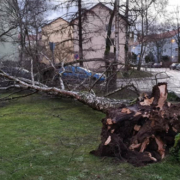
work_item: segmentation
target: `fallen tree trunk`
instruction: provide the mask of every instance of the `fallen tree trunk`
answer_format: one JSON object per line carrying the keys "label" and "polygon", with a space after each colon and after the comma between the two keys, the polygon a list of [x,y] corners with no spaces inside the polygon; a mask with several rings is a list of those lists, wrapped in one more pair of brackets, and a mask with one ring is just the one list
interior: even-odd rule
{"label": "fallen tree trunk", "polygon": [[160,83],[153,87],[152,96],[144,95],[143,99],[137,101],[135,105],[127,107],[125,106],[118,109],[109,109],[106,117],[102,121],[103,126],[101,136],[101,143],[97,150],[90,152],[93,154],[99,156],[107,156],[116,157],[122,160],[124,160],[136,166],[141,166],[150,163],[159,161],[164,158],[170,147],[172,147],[174,143],[174,138],[176,134],[180,132],[180,122],[177,117],[180,116],[180,104],[173,105],[173,104],[166,102],[168,92],[167,91],[167,83]]}
{"label": "fallen tree trunk", "polygon": [[144,94],[143,98],[139,99],[134,106],[128,106],[121,104],[123,101],[107,99],[109,98],[98,97],[91,93],[77,92],[64,90],[54,87],[48,87],[40,83],[36,82],[32,85],[31,81],[14,77],[0,70],[0,77],[6,78],[15,82],[15,84],[9,87],[13,87],[27,89],[31,89],[55,95],[61,95],[74,98],[96,110],[106,113],[106,117],[102,121],[103,124],[101,136],[101,142],[97,150],[90,152],[93,154],[99,156],[110,156],[117,157],[122,160],[124,160],[137,166],[145,165],[145,164],[159,161],[164,158],[170,147],[172,147],[174,143],[174,138],[180,131],[180,121],[177,119],[180,115],[180,104],[176,104],[174,105],[166,101],[168,92],[167,91],[167,83],[160,83],[154,87],[151,96]]}
{"label": "fallen tree trunk", "polygon": [[83,103],[96,110],[100,111],[104,113],[107,113],[109,108],[113,108],[120,107],[122,103],[124,103],[128,104],[128,101],[119,100],[106,98],[102,97],[97,97],[95,94],[87,92],[83,92],[73,91],[63,90],[56,87],[49,87],[43,84],[35,81],[33,86],[32,81],[22,78],[18,78],[10,75],[1,70],[0,71],[0,77],[2,77],[10,80],[15,82],[16,83],[7,87],[0,87],[0,89],[4,89],[3,90],[15,87],[16,88],[26,89],[30,89],[49,94],[54,95],[64,96],[73,98]]}

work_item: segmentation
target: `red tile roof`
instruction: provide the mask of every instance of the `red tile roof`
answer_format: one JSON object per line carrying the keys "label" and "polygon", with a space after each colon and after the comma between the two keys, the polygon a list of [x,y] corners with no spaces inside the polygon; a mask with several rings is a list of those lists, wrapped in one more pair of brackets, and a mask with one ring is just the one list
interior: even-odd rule
{"label": "red tile roof", "polygon": [[138,41],[135,42],[130,45],[135,46],[141,43],[142,42],[147,42],[145,43],[150,42],[151,42],[159,40],[169,38],[173,38],[171,37],[175,36],[178,32],[177,28],[176,30],[173,30],[158,34],[151,34],[147,36],[143,37],[140,37],[139,35]]}

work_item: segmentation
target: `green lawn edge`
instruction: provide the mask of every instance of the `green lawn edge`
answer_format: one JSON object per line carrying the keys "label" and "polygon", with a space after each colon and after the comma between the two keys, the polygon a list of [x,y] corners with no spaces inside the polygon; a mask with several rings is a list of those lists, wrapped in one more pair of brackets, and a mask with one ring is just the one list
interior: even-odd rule
{"label": "green lawn edge", "polygon": [[179,163],[174,162],[171,158],[167,158],[160,163],[151,164],[144,167],[133,167],[132,165],[125,163],[121,163],[116,159],[107,157],[101,158],[90,155],[89,152],[97,148],[100,142],[101,124],[101,120],[105,115],[86,106],[72,99],[56,98],[48,98],[38,95],[34,95],[25,98],[4,103],[0,103],[0,180],[84,180],[94,180],[98,179],[107,180],[145,180],[176,180],[180,179]]}

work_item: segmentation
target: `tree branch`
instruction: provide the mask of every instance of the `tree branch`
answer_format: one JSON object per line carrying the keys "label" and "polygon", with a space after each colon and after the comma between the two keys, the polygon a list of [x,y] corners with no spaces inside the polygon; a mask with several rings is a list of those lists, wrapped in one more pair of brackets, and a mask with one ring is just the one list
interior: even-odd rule
{"label": "tree branch", "polygon": [[[43,92],[54,95],[58,95],[62,96],[71,97],[83,103],[96,110],[101,111],[105,113],[110,109],[108,108],[113,108],[121,106],[122,103],[129,104],[129,102],[127,101],[118,100],[105,98],[103,97],[98,97],[95,95],[91,93],[85,92],[80,92],[63,90],[55,87],[51,87],[34,85],[27,83],[24,81],[20,80],[20,79],[9,75],[1,70],[0,71],[0,76],[8,79],[12,80],[17,83],[21,85],[16,87],[27,89],[32,89],[34,90]],[[38,84],[37,82],[34,84]]]}

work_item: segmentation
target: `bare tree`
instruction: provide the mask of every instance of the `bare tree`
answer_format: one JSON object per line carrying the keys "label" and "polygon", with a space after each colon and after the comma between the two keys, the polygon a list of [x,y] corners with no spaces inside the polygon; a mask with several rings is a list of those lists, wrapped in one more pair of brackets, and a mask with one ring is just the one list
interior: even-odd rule
{"label": "bare tree", "polygon": [[[122,22],[122,15],[120,15],[119,10],[120,9],[119,0],[115,0],[113,3],[113,9],[110,14],[107,32],[106,42],[105,57],[106,65],[106,69],[109,68],[107,71],[108,80],[107,83],[107,91],[114,89],[116,89],[117,85],[116,84],[117,76],[117,72],[118,64],[120,61],[120,50],[119,45],[120,47],[120,40],[122,43],[122,38],[121,40],[119,39],[120,33],[120,31],[123,32],[123,27],[121,27],[126,25],[124,24],[127,24],[127,19],[123,17],[123,21],[125,22]],[[115,25],[115,38],[113,43],[112,40],[111,35],[112,33],[113,21]],[[110,53],[110,48],[113,44],[114,48],[114,52],[112,53]],[[113,57],[111,57],[112,55],[113,53]],[[110,65],[110,69],[109,67]],[[121,25],[120,24],[121,22]]]}
{"label": "bare tree", "polygon": [[45,22],[44,18],[44,14],[47,12],[48,8],[46,1],[38,0],[30,0],[32,1],[24,0],[11,0],[9,1],[5,0],[1,0],[1,5],[0,14],[1,12],[3,18],[1,22],[1,28],[0,32],[2,32],[1,36],[1,40],[4,41],[8,38],[7,37],[12,39],[11,43],[16,43],[20,47],[16,50],[18,51],[19,49],[19,56],[20,64],[21,68],[22,66],[26,67],[30,72],[31,70],[31,77],[33,85],[34,83],[34,73],[38,71],[39,69],[39,59],[40,53],[42,50],[40,44],[39,45],[41,27]]}
{"label": "bare tree", "polygon": [[[89,31],[88,32],[86,28],[84,28],[86,25],[88,17],[87,12],[92,15],[97,16],[93,11],[89,10],[86,8],[88,4],[90,4],[91,6],[92,3],[87,2],[85,7],[84,2],[85,4],[85,2],[81,0],[71,0],[73,1],[68,0],[61,3],[59,3],[56,7],[60,8],[58,9],[64,8],[64,5],[67,9],[67,13],[65,13],[62,17],[71,23],[69,23],[69,26],[72,26],[76,35],[75,36],[75,37],[69,39],[71,42],[72,40],[74,44],[78,44],[78,50],[74,53],[78,53],[78,59],[83,60],[84,58],[84,54],[89,50],[82,46],[88,42],[91,41],[91,37],[87,37],[88,34],[92,34],[92,31],[94,30]],[[72,8],[77,9],[73,11],[75,12],[69,12],[69,8],[70,9]],[[80,66],[83,66],[83,61],[80,61]],[[68,26],[65,28],[69,28]],[[76,34],[76,30],[78,33]],[[59,32],[61,31],[60,29]]]}
{"label": "bare tree", "polygon": [[16,32],[18,25],[16,21],[15,20],[14,14],[9,11],[10,8],[13,12],[13,8],[14,8],[11,1],[3,0],[1,0],[0,3],[0,13],[1,17],[0,22],[0,41],[2,42],[7,40],[7,38],[10,39],[8,38],[13,38],[14,36],[17,32]]}
{"label": "bare tree", "polygon": [[[79,36],[79,59],[83,59],[83,44],[82,29],[82,13],[81,0],[78,0],[78,22]],[[83,62],[82,63],[81,61],[80,66],[83,66]]]}
{"label": "bare tree", "polygon": [[128,51],[129,43],[129,22],[128,22],[130,18],[129,17],[129,9],[130,11],[129,6],[129,0],[126,0],[126,5],[125,9],[126,7],[125,13],[125,17],[127,21],[126,26],[126,32],[125,30],[126,35],[125,50],[125,69],[128,69],[129,63],[129,59],[128,55],[129,49]]}
{"label": "bare tree", "polygon": [[149,30],[151,26],[153,26],[156,21],[155,21],[158,16],[163,10],[165,7],[167,3],[167,1],[166,0],[162,1],[146,0],[139,0],[135,2],[138,10],[137,17],[137,24],[136,22],[135,27],[137,38],[137,40],[141,46],[141,52],[140,50],[138,65],[137,70],[140,70],[144,54],[146,50],[147,42],[146,43],[147,38],[146,38],[149,34]]}
{"label": "bare tree", "polygon": [[163,53],[164,46],[165,46],[167,42],[168,44],[168,39],[170,34],[168,34],[168,26],[165,24],[157,24],[159,25],[155,25],[148,31],[150,31],[150,35],[146,38],[149,38],[148,48],[152,50],[150,51],[153,52],[156,56],[157,62],[161,62]]}
{"label": "bare tree", "polygon": [[120,51],[119,46],[119,33],[120,29],[119,24],[120,23],[119,20],[119,2],[120,4],[119,0],[116,1],[116,7],[115,5],[116,10],[115,17],[115,54],[116,52],[115,57],[115,63],[119,62],[119,52],[120,54],[119,49]]}
{"label": "bare tree", "polygon": [[42,25],[45,23],[43,15],[45,14],[47,10],[47,6],[46,1],[39,0],[37,1],[31,1],[23,0],[25,1],[21,1],[21,3],[17,2],[18,1],[14,2],[16,6],[18,15],[19,16],[18,20],[20,29],[20,39],[21,51],[20,60],[23,61],[23,53],[27,53],[25,54],[31,57],[31,58],[37,62],[38,62],[39,52],[38,53],[39,44],[38,44],[40,37],[40,33]]}
{"label": "bare tree", "polygon": [[174,37],[175,37],[175,40],[177,44],[178,48],[178,61],[180,64],[180,15],[179,8],[177,5],[176,9],[173,14],[173,17],[172,17],[174,20],[172,24],[173,29],[177,32],[176,33]]}

